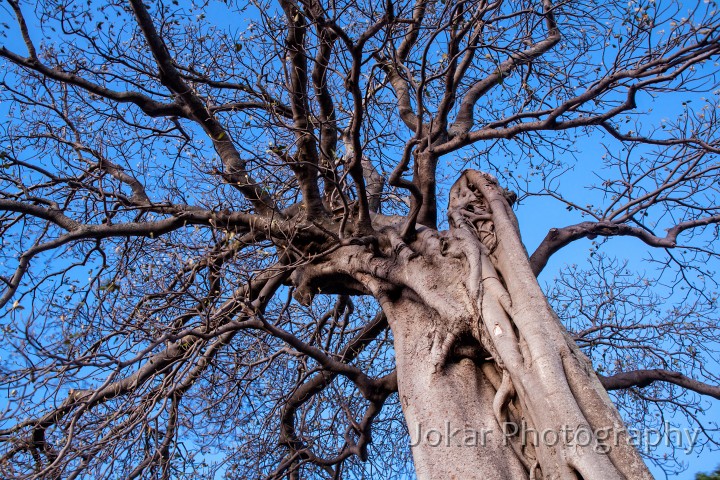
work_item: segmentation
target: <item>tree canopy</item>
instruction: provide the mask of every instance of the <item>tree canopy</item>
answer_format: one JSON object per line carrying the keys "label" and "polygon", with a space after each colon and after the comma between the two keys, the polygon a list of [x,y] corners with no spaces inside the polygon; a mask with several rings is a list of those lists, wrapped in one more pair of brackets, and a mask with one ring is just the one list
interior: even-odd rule
{"label": "tree canopy", "polygon": [[[5,478],[298,478],[401,478],[414,472],[396,369],[398,331],[387,310],[399,297],[428,303],[400,269],[420,256],[427,270],[443,256],[465,256],[471,273],[472,257],[447,240],[470,224],[485,256],[502,240],[491,196],[518,212],[530,211],[546,229],[539,236],[520,223],[519,232],[543,239],[527,247],[529,271],[538,276],[552,259],[585,238],[593,242],[590,254],[549,273],[545,293],[577,346],[586,354],[629,427],[666,429],[677,424],[701,429],[697,446],[718,446],[717,425],[700,413],[720,397],[720,353],[716,275],[720,218],[719,104],[720,12],[715,1],[682,4],[676,1],[432,0],[126,1],[6,0],[0,5],[0,115],[0,308],[2,348],[0,384],[8,399],[0,418],[0,474]],[[515,409],[497,354],[482,341],[483,357],[498,359],[500,409]],[[464,359],[479,343],[459,339],[448,356]],[[614,245],[642,246],[643,262],[612,249]],[[667,469],[677,468],[673,454],[644,452]],[[439,293],[452,280],[446,274],[422,286]],[[491,193],[476,178],[495,186]]]}
{"label": "tree canopy", "polygon": [[695,476],[696,480],[715,480],[719,478],[720,478],[720,468],[716,468],[715,471],[708,474],[704,473],[699,473]]}

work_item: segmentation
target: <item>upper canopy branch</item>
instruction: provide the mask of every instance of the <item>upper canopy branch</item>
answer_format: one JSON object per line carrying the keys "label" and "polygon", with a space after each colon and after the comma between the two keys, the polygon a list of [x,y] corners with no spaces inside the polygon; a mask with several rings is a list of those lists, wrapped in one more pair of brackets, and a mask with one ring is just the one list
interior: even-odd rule
{"label": "upper canopy branch", "polygon": [[413,47],[417,42],[427,10],[427,0],[416,0],[412,10],[412,17],[407,27],[400,46],[395,50],[394,54],[386,57],[380,54],[377,55],[378,61],[385,72],[396,97],[399,116],[408,129],[414,132],[417,126],[418,117],[411,104],[411,92],[410,85],[412,81],[412,75],[405,63]]}
{"label": "upper canopy branch", "polygon": [[209,135],[217,152],[220,156],[225,167],[224,178],[229,184],[240,190],[255,207],[259,213],[269,215],[277,212],[277,208],[273,200],[257,181],[252,178],[246,168],[245,162],[240,156],[229,133],[211,113],[201,98],[195,93],[193,89],[182,77],[162,37],[157,31],[145,4],[139,0],[130,0],[135,17],[159,68],[160,79],[177,97],[181,101],[187,117],[196,121]]}
{"label": "upper canopy branch", "polygon": [[663,248],[675,248],[677,244],[677,238],[683,231],[693,228],[720,223],[720,215],[716,215],[682,222],[668,229],[665,237],[659,237],[647,230],[639,227],[634,227],[625,223],[618,223],[610,221],[585,222],[561,228],[554,228],[550,230],[544,239],[531,256],[530,261],[533,271],[537,276],[542,271],[551,256],[559,250],[570,243],[581,238],[593,238],[597,236],[609,237],[614,236],[632,236],[638,238],[648,245]]}
{"label": "upper canopy branch", "polygon": [[10,51],[5,46],[0,46],[0,56],[17,65],[36,72],[45,77],[70,85],[76,86],[91,93],[118,103],[131,103],[137,106],[146,114],[152,117],[170,116],[185,117],[185,112],[182,105],[176,102],[166,103],[159,102],[139,92],[127,91],[116,91],[88,80],[73,73],[66,72],[59,68],[51,68],[41,62],[36,58],[25,58]]}
{"label": "upper canopy branch", "polygon": [[[370,212],[371,211],[363,165],[363,157],[361,135],[366,107],[361,84],[361,78],[364,65],[366,61],[364,57],[365,45],[387,25],[394,20],[394,9],[392,1],[386,1],[384,13],[378,20],[370,24],[359,36],[355,42],[334,20],[327,19],[324,15],[316,15],[316,20],[326,27],[343,42],[351,58],[352,63],[345,79],[345,88],[350,94],[352,98],[352,111],[348,127],[342,133],[345,144],[350,147],[346,152],[345,158],[349,161],[346,167],[355,184],[358,201],[355,228],[356,235],[369,235],[372,231]],[[327,103],[323,90],[320,90],[320,104]],[[316,6],[314,10],[321,11],[321,6]],[[323,51],[321,47],[317,55]]]}
{"label": "upper canopy branch", "polygon": [[678,372],[661,369],[648,369],[629,371],[607,376],[598,374],[600,381],[607,390],[614,390],[631,388],[636,387],[642,388],[648,386],[654,382],[659,381],[670,383],[704,395],[708,395],[720,400],[720,387],[697,381]]}
{"label": "upper canopy branch", "polygon": [[459,111],[454,121],[449,128],[451,135],[461,135],[470,131],[474,124],[474,109],[479,99],[494,87],[501,84],[503,78],[509,75],[520,66],[527,64],[546,53],[556,45],[561,39],[560,31],[555,19],[554,6],[550,0],[543,0],[543,12],[539,14],[544,17],[547,30],[546,38],[531,45],[525,50],[511,54],[510,58],[500,63],[492,74],[474,84],[466,91],[460,104]]}
{"label": "upper canopy branch", "polygon": [[317,217],[322,216],[324,209],[317,181],[317,177],[320,169],[318,149],[311,119],[308,74],[308,54],[305,47],[307,31],[307,22],[305,14],[293,0],[281,0],[280,5],[283,10],[288,27],[285,42],[286,57],[289,68],[286,69],[287,85],[293,117],[293,130],[297,152],[294,156],[287,157],[288,163],[296,174],[303,196],[303,201],[310,216]]}
{"label": "upper canopy branch", "polygon": [[[719,27],[709,28],[697,42],[639,65],[634,68],[621,69],[603,77],[587,87],[581,94],[571,97],[554,107],[540,110],[519,112],[489,123],[477,130],[461,130],[451,127],[451,131],[455,132],[449,141],[432,149],[436,154],[442,155],[479,141],[504,138],[512,138],[523,133],[551,130],[565,130],[588,126],[606,125],[608,121],[622,113],[636,108],[637,93],[655,86],[668,83],[679,78],[690,69],[720,54],[720,41],[716,37]],[[611,92],[617,91],[621,86],[627,90],[624,100],[604,112],[595,113],[596,108],[590,108],[585,111],[582,107],[601,98]],[[579,113],[574,117],[568,117],[569,113]],[[472,109],[467,107],[466,111],[471,113]]]}
{"label": "upper canopy branch", "polygon": [[287,119],[293,119],[292,109],[278,98],[270,94],[259,82],[253,87],[246,83],[237,83],[229,81],[217,80],[195,71],[191,67],[176,65],[180,72],[182,78],[196,84],[204,84],[217,89],[226,90],[236,90],[248,94],[253,100],[230,102],[215,106],[210,107],[211,113],[222,111],[238,111],[248,109],[256,109],[263,110]]}
{"label": "upper canopy branch", "polygon": [[336,169],[338,134],[337,114],[328,76],[333,51],[338,35],[327,22],[324,9],[319,2],[309,2],[307,9],[317,31],[318,45],[311,77],[313,86],[319,109],[319,134],[321,173],[325,180],[324,194],[329,206],[333,207],[331,198],[341,194],[338,188],[338,175]]}

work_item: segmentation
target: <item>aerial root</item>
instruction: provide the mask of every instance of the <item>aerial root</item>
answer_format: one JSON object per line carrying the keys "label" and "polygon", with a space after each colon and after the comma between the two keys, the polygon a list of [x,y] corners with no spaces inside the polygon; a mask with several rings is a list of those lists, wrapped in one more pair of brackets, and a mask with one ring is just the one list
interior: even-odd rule
{"label": "aerial root", "polygon": [[494,398],[493,405],[493,410],[496,418],[499,424],[502,425],[507,421],[507,407],[512,398],[515,396],[515,390],[507,370],[503,369],[501,383]]}
{"label": "aerial root", "polygon": [[537,470],[539,467],[539,462],[536,460],[532,466],[531,466],[529,474],[529,480],[536,480],[537,478],[537,473],[536,475]]}

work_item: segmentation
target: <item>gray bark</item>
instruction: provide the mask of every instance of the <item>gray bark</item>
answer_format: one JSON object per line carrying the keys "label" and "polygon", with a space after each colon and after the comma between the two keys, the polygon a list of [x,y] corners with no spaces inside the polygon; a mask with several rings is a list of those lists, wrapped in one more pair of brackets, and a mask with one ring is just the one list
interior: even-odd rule
{"label": "gray bark", "polygon": [[375,226],[380,232],[379,245],[349,245],[297,273],[297,295],[304,299],[340,280],[379,299],[394,334],[399,398],[410,430],[415,465],[419,479],[460,478],[636,479],[653,478],[629,439],[622,421],[585,355],[578,349],[548,303],[532,271],[509,201],[511,197],[490,175],[468,170],[452,188],[448,212],[451,229],[443,232],[421,227],[413,241],[403,242],[398,225]]}

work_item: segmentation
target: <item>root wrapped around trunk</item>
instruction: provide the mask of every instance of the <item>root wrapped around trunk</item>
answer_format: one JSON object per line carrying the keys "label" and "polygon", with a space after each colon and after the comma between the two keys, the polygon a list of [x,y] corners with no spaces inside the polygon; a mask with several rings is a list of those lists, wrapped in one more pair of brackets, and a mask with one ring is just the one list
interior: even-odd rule
{"label": "root wrapped around trunk", "polygon": [[304,284],[298,286],[298,295],[329,288],[338,276],[351,280],[356,289],[379,299],[394,334],[399,396],[409,429],[417,474],[420,479],[522,478],[573,479],[652,479],[631,440],[619,415],[596,376],[589,360],[577,347],[549,305],[531,269],[511,206],[514,197],[499,186],[492,176],[476,171],[466,171],[452,188],[448,210],[450,230],[442,232],[421,228],[412,242],[404,243],[400,229],[390,225],[380,230],[381,240],[377,246],[357,245],[336,252],[330,259],[303,271]]}

